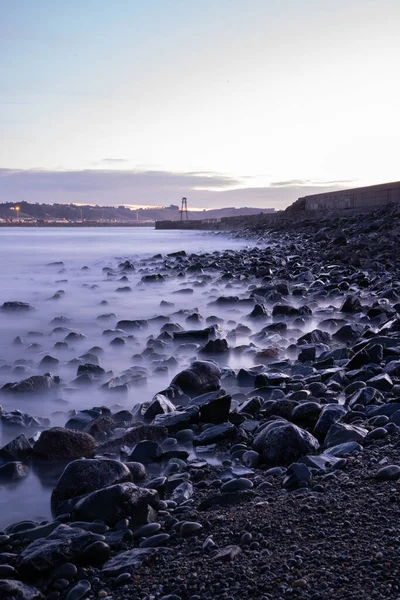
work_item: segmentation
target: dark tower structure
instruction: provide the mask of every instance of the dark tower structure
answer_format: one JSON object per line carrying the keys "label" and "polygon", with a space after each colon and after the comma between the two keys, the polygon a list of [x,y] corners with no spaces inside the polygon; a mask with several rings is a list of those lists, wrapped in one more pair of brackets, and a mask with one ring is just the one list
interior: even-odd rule
{"label": "dark tower structure", "polygon": [[184,212],[186,216],[186,222],[188,219],[187,198],[185,197],[184,197],[182,199],[180,213],[181,219],[179,220],[183,221],[184,219]]}

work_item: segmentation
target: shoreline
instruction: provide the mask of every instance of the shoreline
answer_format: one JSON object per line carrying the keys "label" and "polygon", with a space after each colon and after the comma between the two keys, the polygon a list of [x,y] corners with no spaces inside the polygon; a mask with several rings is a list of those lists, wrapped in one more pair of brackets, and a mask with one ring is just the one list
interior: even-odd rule
{"label": "shoreline", "polygon": [[[400,595],[397,529],[395,525],[400,495],[400,287],[397,255],[400,239],[400,213],[396,207],[385,207],[363,215],[344,214],[262,220],[230,235],[256,240],[258,246],[232,251],[212,252],[194,255],[179,251],[145,261],[115,263],[108,276],[115,282],[140,271],[140,286],[148,286],[161,298],[160,313],[153,319],[109,318],[116,337],[130,344],[129,336],[139,336],[147,343],[129,372],[110,375],[100,353],[77,362],[76,379],[63,382],[51,374],[24,384],[25,393],[58,395],[72,385],[85,385],[93,396],[102,387],[117,398],[129,388],[138,389],[141,401],[130,410],[121,406],[116,410],[90,401],[61,428],[48,430],[32,442],[18,441],[0,452],[13,458],[3,463],[18,476],[37,461],[50,467],[58,457],[69,464],[52,492],[54,522],[10,525],[0,536],[0,549],[4,561],[0,566],[0,595],[19,588],[27,599],[91,598],[176,600],[249,599],[393,599]],[[153,397],[147,397],[143,379],[152,377],[153,361],[159,369],[171,368],[170,384]],[[198,313],[190,297],[202,288],[210,298]],[[183,310],[167,305],[175,293],[188,299]],[[251,367],[230,368],[237,356],[248,357]],[[17,397],[21,380],[1,393]],[[167,283],[176,286],[173,292],[162,292]]]}

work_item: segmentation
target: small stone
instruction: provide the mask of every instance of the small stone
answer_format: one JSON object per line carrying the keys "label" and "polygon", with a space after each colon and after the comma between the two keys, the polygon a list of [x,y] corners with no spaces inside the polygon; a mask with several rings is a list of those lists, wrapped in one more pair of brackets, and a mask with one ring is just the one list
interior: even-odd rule
{"label": "small stone", "polygon": [[66,598],[66,600],[80,600],[86,596],[91,589],[91,584],[86,580],[81,580],[80,582],[71,589]]}
{"label": "small stone", "polygon": [[380,468],[375,476],[377,480],[388,481],[396,480],[400,478],[400,466],[396,465],[390,465]]}
{"label": "small stone", "polygon": [[294,581],[292,585],[293,588],[297,588],[304,587],[307,585],[307,581],[304,579],[299,579],[295,581]]}

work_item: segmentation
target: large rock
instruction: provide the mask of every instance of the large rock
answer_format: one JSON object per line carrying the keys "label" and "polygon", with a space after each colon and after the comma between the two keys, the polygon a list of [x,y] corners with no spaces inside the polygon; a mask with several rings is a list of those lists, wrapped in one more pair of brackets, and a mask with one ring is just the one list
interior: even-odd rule
{"label": "large rock", "polygon": [[190,368],[180,372],[173,379],[172,384],[178,385],[182,390],[184,392],[193,397],[208,392],[214,391],[220,389],[220,381],[221,373],[220,369],[215,363],[207,361],[194,361],[190,366]]}
{"label": "large rock", "polygon": [[152,421],[157,415],[162,414],[166,414],[175,411],[175,407],[173,403],[165,396],[161,394],[156,394],[153,398],[151,402],[145,411],[142,418],[146,421]]}
{"label": "large rock", "polygon": [[28,578],[38,577],[45,573],[66,562],[75,562],[81,553],[94,539],[94,534],[78,528],[73,528],[64,524],[60,524],[50,535],[45,538],[38,539],[27,546],[20,555],[17,561],[17,568],[21,575]]}
{"label": "large rock", "polygon": [[219,425],[215,425],[207,428],[194,438],[194,444],[199,445],[206,445],[211,444],[222,441],[226,439],[234,437],[237,431],[236,427],[231,423],[227,422]]}
{"label": "large rock", "polygon": [[197,397],[193,398],[189,405],[199,407],[200,415],[200,420],[206,423],[219,424],[228,421],[232,397],[228,394],[224,394],[218,391],[214,392],[210,392]]}
{"label": "large rock", "polygon": [[7,460],[23,460],[30,456],[32,451],[32,447],[29,441],[23,433],[17,437],[1,448],[0,453],[0,458]]}
{"label": "large rock", "polygon": [[14,312],[26,312],[34,309],[33,308],[33,307],[27,303],[19,301],[5,301],[1,307],[2,312],[3,311]]}
{"label": "large rock", "polygon": [[217,334],[218,330],[218,326],[212,325],[204,329],[193,330],[177,331],[173,331],[173,339],[181,341],[206,341],[213,337]]}
{"label": "large rock", "polygon": [[132,476],[128,467],[124,464],[118,461],[110,459],[83,459],[76,460],[68,464],[61,475],[52,493],[51,500],[52,506],[55,507],[65,501],[75,497],[85,495],[97,490],[116,484],[132,481]]}
{"label": "large rock", "polygon": [[93,455],[96,445],[94,438],[87,433],[55,427],[42,432],[38,440],[33,447],[33,452],[35,456],[46,459],[59,460],[68,459],[72,460],[84,457],[90,457]]}
{"label": "large rock", "polygon": [[74,516],[75,520],[92,521],[99,519],[109,525],[114,525],[120,520],[126,518],[130,518],[133,525],[139,525],[148,523],[154,521],[159,499],[158,494],[155,490],[143,489],[139,488],[132,483],[123,483],[110,486],[85,496],[76,503],[74,509]]}
{"label": "large rock", "polygon": [[358,426],[341,423],[334,423],[330,428],[326,436],[324,443],[325,447],[329,447],[345,443],[346,442],[354,442],[361,443],[366,436],[368,432],[365,428]]}
{"label": "large rock", "polygon": [[1,389],[2,392],[17,393],[43,393],[58,388],[60,383],[60,378],[47,373],[43,375],[35,375],[19,382],[6,383]]}
{"label": "large rock", "polygon": [[320,416],[317,422],[313,431],[314,436],[321,441],[325,438],[331,426],[335,423],[340,421],[344,417],[348,410],[347,408],[342,405],[332,404],[324,407]]}
{"label": "large rock", "polygon": [[0,579],[0,598],[10,600],[42,600],[44,597],[39,590],[34,587],[25,584],[21,582],[8,579]]}
{"label": "large rock", "polygon": [[253,445],[254,450],[260,453],[265,463],[269,465],[274,466],[292,463],[296,461],[302,456],[312,452],[319,448],[318,440],[312,434],[282,419],[268,423],[258,434],[254,440]]}

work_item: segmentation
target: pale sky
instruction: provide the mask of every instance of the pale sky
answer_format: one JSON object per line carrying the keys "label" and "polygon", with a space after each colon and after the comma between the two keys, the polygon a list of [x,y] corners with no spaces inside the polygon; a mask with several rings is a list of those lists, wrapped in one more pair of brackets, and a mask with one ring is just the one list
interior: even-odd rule
{"label": "pale sky", "polygon": [[0,200],[118,204],[178,204],[183,194],[196,206],[286,206],[299,196],[316,191],[399,180],[398,147],[400,136],[400,79],[398,73],[400,57],[400,0],[67,0],[0,0]]}

